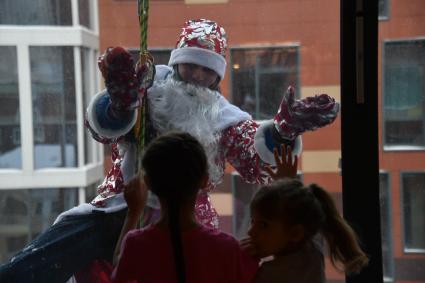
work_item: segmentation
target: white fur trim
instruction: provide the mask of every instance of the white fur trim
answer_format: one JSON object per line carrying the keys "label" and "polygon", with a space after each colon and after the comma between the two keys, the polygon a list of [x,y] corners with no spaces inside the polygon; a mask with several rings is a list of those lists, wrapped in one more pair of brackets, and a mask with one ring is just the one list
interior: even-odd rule
{"label": "white fur trim", "polygon": [[111,138],[117,138],[128,133],[132,129],[136,122],[137,118],[137,112],[135,109],[133,112],[133,116],[130,122],[124,127],[120,129],[115,130],[102,128],[99,123],[96,114],[96,106],[99,100],[102,96],[107,94],[107,90],[105,89],[95,95],[95,96],[91,101],[87,109],[87,119],[90,126],[96,133],[102,137]]}
{"label": "white fur trim", "polygon": [[169,66],[171,66],[182,63],[190,63],[199,65],[214,70],[219,76],[222,80],[224,78],[226,67],[226,61],[224,57],[213,51],[206,49],[195,47],[185,47],[183,48],[174,49],[171,53],[169,62]]}
{"label": "white fur trim", "polygon": [[[271,127],[274,127],[273,120],[269,120],[260,124],[260,126],[257,130],[254,139],[254,147],[261,159],[265,162],[269,164],[274,166],[276,165],[273,151],[271,151],[267,148],[265,138],[265,130]],[[302,147],[302,141],[301,136],[298,136],[295,141],[294,147],[292,150],[292,154],[298,156],[298,158],[301,153]]]}
{"label": "white fur trim", "polygon": [[109,213],[115,212],[123,209],[127,207],[127,204],[124,198],[123,193],[118,194],[114,195],[104,201],[106,202],[105,208],[98,208],[88,203],[81,204],[76,206],[71,209],[61,213],[56,219],[53,224],[55,224],[62,220],[64,217],[74,215],[84,215],[92,213],[94,210]]}

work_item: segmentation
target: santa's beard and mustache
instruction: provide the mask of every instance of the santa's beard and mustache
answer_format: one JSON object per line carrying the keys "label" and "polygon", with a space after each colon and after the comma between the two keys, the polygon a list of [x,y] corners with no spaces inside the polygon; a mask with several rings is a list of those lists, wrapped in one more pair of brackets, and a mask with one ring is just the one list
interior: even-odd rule
{"label": "santa's beard and mustache", "polygon": [[220,182],[223,174],[223,167],[217,164],[218,145],[221,135],[218,126],[218,122],[220,111],[219,103],[220,93],[204,87],[197,86],[172,79],[169,79],[155,83],[149,90],[148,95],[150,118],[153,126],[159,134],[164,134],[171,131],[181,131],[186,132],[197,138],[204,147],[208,159],[209,177],[210,181],[216,184]]}

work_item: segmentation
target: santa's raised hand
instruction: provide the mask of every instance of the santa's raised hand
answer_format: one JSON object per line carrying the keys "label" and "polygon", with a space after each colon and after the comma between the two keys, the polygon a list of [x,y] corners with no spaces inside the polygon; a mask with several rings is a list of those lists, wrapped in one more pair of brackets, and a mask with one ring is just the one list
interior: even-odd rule
{"label": "santa's raised hand", "polygon": [[290,86],[284,95],[277,113],[274,118],[274,127],[282,138],[292,141],[298,136],[307,131],[312,131],[325,126],[333,122],[337,116],[339,109],[339,104],[331,97],[326,94],[321,94],[297,100],[295,97],[294,87]]}

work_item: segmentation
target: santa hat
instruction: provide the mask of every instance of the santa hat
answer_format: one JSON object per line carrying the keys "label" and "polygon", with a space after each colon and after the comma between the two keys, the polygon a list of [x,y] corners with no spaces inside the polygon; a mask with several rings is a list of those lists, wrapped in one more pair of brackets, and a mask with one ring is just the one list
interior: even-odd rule
{"label": "santa hat", "polygon": [[176,49],[171,52],[171,56],[169,62],[169,66],[173,66],[182,63],[190,63],[199,65],[214,70],[222,80],[225,73],[226,65],[225,52],[226,54],[227,44],[226,35],[224,29],[217,24],[216,22],[204,19],[187,21],[182,29],[182,31],[176,45]]}

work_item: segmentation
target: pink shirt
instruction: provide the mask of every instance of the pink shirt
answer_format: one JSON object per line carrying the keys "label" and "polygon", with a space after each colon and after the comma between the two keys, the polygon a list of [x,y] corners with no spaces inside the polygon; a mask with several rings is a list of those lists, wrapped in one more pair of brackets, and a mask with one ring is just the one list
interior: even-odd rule
{"label": "pink shirt", "polygon": [[[185,261],[187,283],[222,283],[251,282],[259,264],[240,249],[238,241],[231,236],[218,230],[201,226],[182,233],[183,252]],[[120,260],[112,275],[112,281],[116,282],[173,283],[177,281],[172,246],[168,231],[159,229],[152,225],[143,229],[130,231],[126,236],[123,242]]]}

